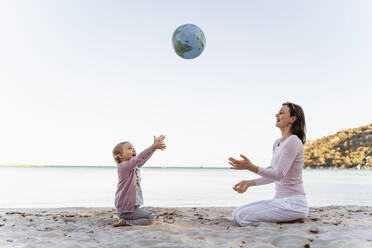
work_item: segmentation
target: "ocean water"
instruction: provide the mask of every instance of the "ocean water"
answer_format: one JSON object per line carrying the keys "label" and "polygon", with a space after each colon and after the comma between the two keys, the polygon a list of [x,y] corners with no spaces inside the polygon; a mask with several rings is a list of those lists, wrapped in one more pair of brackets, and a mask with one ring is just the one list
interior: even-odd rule
{"label": "ocean water", "polygon": [[[0,208],[21,208],[32,207],[36,208],[65,207],[114,207],[114,197],[117,181],[116,167],[84,167],[52,166],[50,167],[0,167]],[[239,206],[260,200],[271,199],[274,195],[274,184],[249,188],[245,194],[239,194],[232,190],[233,185],[240,181],[256,178],[254,174],[247,171],[238,171],[225,168],[157,168],[143,167],[141,171],[145,206],[177,207],[206,206]],[[372,205],[372,171],[338,170],[303,170],[305,192],[310,206],[341,205]]]}

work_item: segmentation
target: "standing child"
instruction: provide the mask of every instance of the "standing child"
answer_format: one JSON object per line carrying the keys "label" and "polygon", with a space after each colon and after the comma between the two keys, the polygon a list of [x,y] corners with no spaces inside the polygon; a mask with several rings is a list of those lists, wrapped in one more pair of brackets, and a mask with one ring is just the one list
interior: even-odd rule
{"label": "standing child", "polygon": [[164,150],[166,147],[164,143],[165,136],[161,135],[157,139],[154,135],[154,143],[137,156],[134,148],[130,142],[122,142],[115,146],[113,150],[113,157],[117,163],[118,183],[115,199],[115,206],[118,213],[119,221],[113,224],[114,227],[129,225],[148,225],[152,223],[154,216],[151,212],[141,209],[140,206],[143,205],[143,198],[140,184],[141,180],[140,173],[140,169],[152,155],[156,149]]}

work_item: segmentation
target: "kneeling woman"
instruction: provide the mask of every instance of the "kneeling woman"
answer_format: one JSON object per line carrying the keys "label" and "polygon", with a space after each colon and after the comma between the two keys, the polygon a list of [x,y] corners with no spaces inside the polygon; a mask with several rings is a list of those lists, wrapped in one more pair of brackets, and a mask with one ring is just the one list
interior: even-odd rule
{"label": "kneeling woman", "polygon": [[257,225],[263,222],[286,222],[297,221],[301,222],[305,220],[309,213],[309,209],[305,195],[302,177],[302,173],[304,158],[304,150],[303,145],[306,139],[305,132],[305,119],[303,109],[298,105],[288,102],[283,104],[280,110],[276,115],[276,125],[281,131],[282,137],[274,142],[273,149],[273,155],[270,168],[265,168],[259,167],[251,163],[249,159],[242,155],[243,160],[238,160],[233,158],[229,158],[230,164],[232,169],[243,170],[248,170],[262,176],[256,180],[242,181],[236,184],[233,189],[239,193],[244,193],[249,187],[254,186],[263,185],[275,182],[276,189],[274,199],[261,201],[245,205],[234,210],[233,214],[233,218],[236,224],[242,226],[253,225]]}

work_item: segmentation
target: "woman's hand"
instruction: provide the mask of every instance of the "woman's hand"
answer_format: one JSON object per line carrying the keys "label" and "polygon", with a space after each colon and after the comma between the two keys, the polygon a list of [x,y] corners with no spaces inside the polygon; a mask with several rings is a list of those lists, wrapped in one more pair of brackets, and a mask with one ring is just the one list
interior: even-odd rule
{"label": "woman's hand", "polygon": [[239,155],[244,159],[242,160],[238,160],[231,157],[227,160],[231,161],[228,163],[232,166],[231,169],[241,170],[248,169],[252,166],[252,164],[248,158],[243,155]]}
{"label": "woman's hand", "polygon": [[237,192],[240,193],[244,193],[248,188],[255,185],[255,182],[253,181],[242,181],[238,183],[232,188]]}
{"label": "woman's hand", "polygon": [[160,135],[157,139],[154,135],[154,142],[152,146],[153,151],[154,150],[158,149],[163,150],[167,147],[166,146],[164,143],[165,136],[164,135]]}

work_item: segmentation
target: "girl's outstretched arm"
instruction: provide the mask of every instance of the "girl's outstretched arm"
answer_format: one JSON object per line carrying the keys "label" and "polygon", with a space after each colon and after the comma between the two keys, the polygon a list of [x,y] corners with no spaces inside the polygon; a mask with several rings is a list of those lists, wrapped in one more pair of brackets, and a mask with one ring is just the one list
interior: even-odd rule
{"label": "girl's outstretched arm", "polygon": [[154,143],[149,147],[136,156],[127,161],[123,162],[119,164],[119,167],[125,170],[131,170],[137,167],[142,167],[157,149],[164,150],[166,147],[164,143],[165,136],[164,135],[160,135],[157,139],[154,135]]}
{"label": "girl's outstretched arm", "polygon": [[118,164],[119,168],[125,170],[129,170],[127,171],[134,169],[134,168],[143,166],[152,155],[155,150],[151,146],[149,147],[136,156],[127,161],[125,161],[121,163]]}

